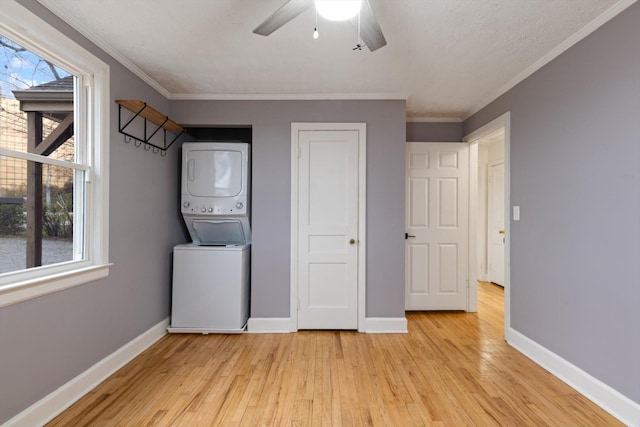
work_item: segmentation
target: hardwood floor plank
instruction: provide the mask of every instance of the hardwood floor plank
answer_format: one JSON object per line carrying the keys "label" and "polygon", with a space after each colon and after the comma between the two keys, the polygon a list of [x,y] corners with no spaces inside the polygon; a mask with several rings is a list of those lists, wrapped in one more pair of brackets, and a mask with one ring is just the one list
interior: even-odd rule
{"label": "hardwood floor plank", "polygon": [[479,283],[479,313],[441,312],[407,312],[409,334],[361,334],[349,331],[303,331],[293,334],[190,335],[186,334],[167,335],[50,422],[49,426],[384,426],[622,426],[617,420],[505,343],[503,335],[502,313],[503,289],[491,284]]}

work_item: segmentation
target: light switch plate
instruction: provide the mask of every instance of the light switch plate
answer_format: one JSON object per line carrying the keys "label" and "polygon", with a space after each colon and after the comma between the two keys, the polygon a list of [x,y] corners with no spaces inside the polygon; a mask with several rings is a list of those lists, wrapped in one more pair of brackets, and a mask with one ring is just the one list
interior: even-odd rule
{"label": "light switch plate", "polygon": [[519,221],[520,219],[520,206],[513,206],[513,221]]}

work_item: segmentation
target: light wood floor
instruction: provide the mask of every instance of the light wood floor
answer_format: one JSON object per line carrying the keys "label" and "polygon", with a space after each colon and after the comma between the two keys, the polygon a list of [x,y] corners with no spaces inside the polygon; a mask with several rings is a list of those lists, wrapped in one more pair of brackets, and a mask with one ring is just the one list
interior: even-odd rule
{"label": "light wood floor", "polygon": [[103,426],[349,426],[353,425],[396,426],[607,426],[622,425],[591,402],[507,345],[503,339],[502,313],[503,301],[502,288],[482,282],[479,287],[479,313],[408,313],[409,334],[360,334],[355,332],[305,331],[294,334],[192,335],[171,334],[166,336],[51,422],[50,426],[98,425]]}

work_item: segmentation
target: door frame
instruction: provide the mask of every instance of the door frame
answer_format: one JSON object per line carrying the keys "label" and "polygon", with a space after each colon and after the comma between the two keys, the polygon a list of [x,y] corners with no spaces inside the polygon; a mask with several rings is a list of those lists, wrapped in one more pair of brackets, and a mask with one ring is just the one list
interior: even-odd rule
{"label": "door frame", "polygon": [[353,130],[358,131],[358,242],[357,302],[358,324],[358,332],[365,332],[366,302],[366,123],[324,123],[292,122],[291,127],[291,227],[290,280],[290,332],[298,332],[298,219],[299,209],[298,188],[299,131],[307,131]]}
{"label": "door frame", "polygon": [[[505,202],[505,267],[504,299],[504,337],[508,342],[508,335],[511,325],[511,278],[510,257],[511,237],[510,226],[511,222],[510,177],[511,162],[510,157],[510,136],[511,118],[510,112],[507,112],[463,137],[463,141],[470,144],[470,167],[469,208],[471,213],[477,211],[478,205],[478,141],[499,129],[504,127],[504,134]],[[468,268],[469,280],[469,311],[477,311],[477,262],[477,223],[475,215],[470,215],[469,228],[469,264]]]}

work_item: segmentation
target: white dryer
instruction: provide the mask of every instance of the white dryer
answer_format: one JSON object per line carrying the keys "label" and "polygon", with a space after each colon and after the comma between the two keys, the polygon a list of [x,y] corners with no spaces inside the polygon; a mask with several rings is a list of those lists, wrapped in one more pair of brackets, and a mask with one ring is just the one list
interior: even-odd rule
{"label": "white dryer", "polygon": [[249,223],[250,183],[250,160],[249,143],[202,142],[200,143],[184,143],[182,147],[181,211],[193,242],[202,245],[242,244],[251,243],[251,231]]}

